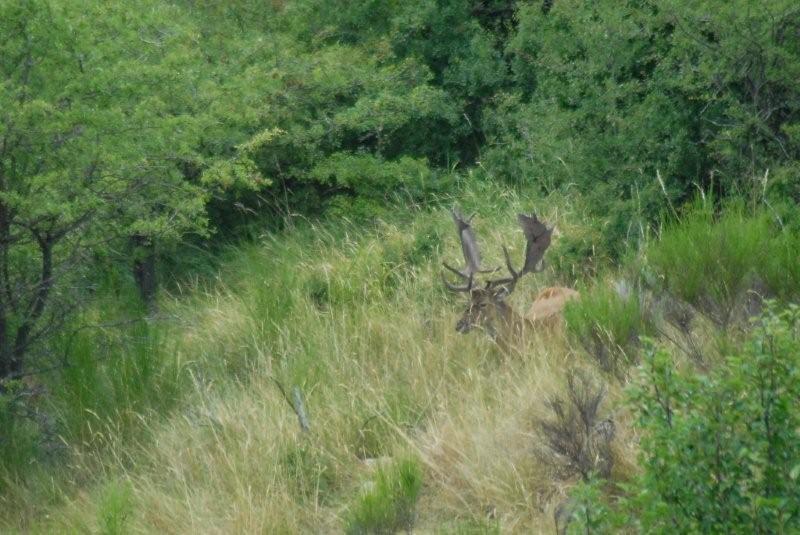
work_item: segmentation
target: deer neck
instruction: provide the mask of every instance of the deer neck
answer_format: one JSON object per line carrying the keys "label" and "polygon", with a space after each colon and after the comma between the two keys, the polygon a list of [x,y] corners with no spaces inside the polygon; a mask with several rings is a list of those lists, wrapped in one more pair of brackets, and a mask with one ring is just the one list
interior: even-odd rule
{"label": "deer neck", "polygon": [[504,323],[510,323],[514,322],[520,318],[520,317],[516,312],[509,304],[504,301],[499,301],[495,303],[497,315],[499,320]]}
{"label": "deer neck", "polygon": [[498,341],[504,343],[516,338],[523,333],[526,328],[530,326],[531,322],[526,317],[522,316],[515,311],[513,307],[504,301],[496,302],[497,320],[501,328],[497,335]]}

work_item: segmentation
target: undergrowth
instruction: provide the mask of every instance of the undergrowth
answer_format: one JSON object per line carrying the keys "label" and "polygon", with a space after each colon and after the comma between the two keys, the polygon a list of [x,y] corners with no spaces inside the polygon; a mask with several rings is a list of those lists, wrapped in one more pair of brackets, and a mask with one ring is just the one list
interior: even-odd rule
{"label": "undergrowth", "polygon": [[620,376],[633,364],[637,361],[640,342],[640,337],[652,334],[652,326],[644,310],[640,296],[636,290],[628,287],[622,288],[602,283],[582,289],[580,299],[568,304],[564,313],[569,335],[578,343],[603,371]]}
{"label": "undergrowth", "polygon": [[411,532],[416,522],[416,506],[422,487],[422,469],[414,459],[404,459],[387,468],[379,468],[372,484],[360,494],[346,518],[345,525],[345,532],[354,535],[379,534],[391,534],[400,531]]}
{"label": "undergrowth", "polygon": [[727,328],[731,323],[743,318],[749,301],[772,297],[789,300],[800,294],[800,269],[792,252],[800,245],[797,233],[781,227],[768,210],[747,211],[741,203],[730,202],[719,214],[712,200],[700,200],[687,208],[680,221],[665,228],[660,237],[647,248],[647,267],[656,279],[652,282],[673,296],[690,304],[721,328]]}
{"label": "undergrowth", "polygon": [[797,482],[800,475],[800,451],[796,434],[800,424],[795,408],[799,399],[800,312],[795,304],[781,311],[775,303],[769,303],[742,349],[726,356],[726,364],[704,374],[678,367],[672,355],[662,347],[651,344],[646,353],[641,375],[629,396],[630,407],[637,415],[643,445],[639,454],[642,472],[627,483],[621,496],[611,504],[602,493],[595,492],[600,481],[593,481],[578,492],[582,513],[575,513],[573,528],[582,533],[599,525],[610,533],[633,525],[646,533],[705,532],[749,533],[795,533],[800,523],[800,499]]}

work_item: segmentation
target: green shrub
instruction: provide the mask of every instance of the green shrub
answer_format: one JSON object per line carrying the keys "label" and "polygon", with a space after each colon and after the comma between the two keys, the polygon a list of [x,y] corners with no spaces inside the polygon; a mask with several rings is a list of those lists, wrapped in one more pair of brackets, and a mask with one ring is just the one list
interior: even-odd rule
{"label": "green shrub", "polygon": [[381,469],[377,472],[374,487],[362,493],[346,519],[346,532],[350,534],[391,534],[401,530],[411,531],[416,518],[416,504],[422,488],[422,472],[417,460],[408,459],[400,461],[386,469]]}
{"label": "green shrub", "polygon": [[569,302],[565,310],[565,316],[568,334],[575,340],[593,357],[604,371],[617,374],[623,373],[625,368],[636,359],[640,336],[650,334],[651,326],[643,314],[639,298],[635,289],[629,288],[627,297],[619,294],[625,290],[618,290],[604,284],[598,284],[592,287],[582,290],[580,299]]}
{"label": "green shrub", "polygon": [[677,369],[670,354],[663,349],[652,347],[646,352],[641,381],[631,394],[632,406],[638,415],[642,474],[627,486],[627,493],[615,509],[625,513],[618,526],[636,524],[643,533],[792,533],[800,530],[800,436],[800,413],[796,410],[800,399],[800,308],[793,306],[779,312],[773,303],[769,303],[746,345],[739,353],[728,357],[725,364],[706,375]]}
{"label": "green shrub", "polygon": [[558,507],[554,515],[557,527],[568,534],[592,534],[615,533],[621,524],[627,520],[624,515],[613,510],[606,502],[603,492],[603,479],[594,478],[589,481],[581,481],[572,491],[569,498]]}

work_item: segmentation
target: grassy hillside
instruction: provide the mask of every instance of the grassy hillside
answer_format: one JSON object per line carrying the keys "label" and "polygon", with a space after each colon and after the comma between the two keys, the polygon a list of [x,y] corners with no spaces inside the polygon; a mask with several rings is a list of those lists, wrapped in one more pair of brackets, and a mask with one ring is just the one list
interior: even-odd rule
{"label": "grassy hillside", "polygon": [[[54,490],[45,474],[37,487],[10,485],[4,524],[26,530],[108,530],[116,522],[133,531],[203,532],[340,530],[380,464],[411,458],[423,473],[418,525],[433,527],[495,526],[522,530],[547,523],[552,504],[564,491],[532,453],[537,444],[534,421],[543,414],[545,397],[561,387],[566,367],[581,363],[561,339],[528,338],[514,355],[504,355],[481,333],[463,337],[453,329],[464,298],[446,294],[439,278],[440,258],[455,260],[459,246],[447,211],[401,213],[365,232],[346,222],[319,225],[302,222],[285,236],[270,236],[231,252],[217,279],[188,288],[164,305],[173,325],[163,328],[171,337],[149,355],[152,378],[141,381],[149,399],[140,406],[160,407],[179,390],[180,398],[170,417],[134,419],[123,431],[101,417],[76,434],[85,440],[69,444],[71,465],[58,468]],[[465,209],[478,209],[478,227],[488,260],[499,262],[501,242],[521,254],[522,238],[514,223],[515,210],[538,208],[547,219],[568,230],[579,218],[566,207],[492,190],[462,200]],[[303,433],[285,396],[296,386],[302,391],[310,420],[310,432]],[[513,299],[521,306],[555,277],[549,273],[527,279]],[[104,395],[100,385],[86,396],[88,406]],[[61,503],[51,509],[41,501],[45,493]],[[27,524],[47,511],[49,522]],[[487,520],[486,511],[497,509],[495,520]]]}
{"label": "grassy hillside", "polygon": [[[108,352],[106,361],[94,362],[102,335],[85,332],[70,348],[71,365],[58,380],[66,384],[49,409],[68,426],[49,446],[51,459],[5,478],[1,525],[4,532],[209,533],[389,532],[398,529],[443,533],[552,532],[554,512],[582,476],[556,449],[544,423],[558,424],[552,400],[569,396],[568,379],[582,376],[606,389],[595,419],[612,419],[615,431],[607,456],[609,491],[640,473],[637,455],[641,432],[624,397],[629,384],[641,385],[638,336],[659,332],[679,368],[707,370],[719,360],[720,348],[737,346],[746,333],[740,327],[725,330],[702,318],[681,335],[673,323],[657,321],[638,306],[625,305],[610,282],[626,277],[635,292],[639,273],[658,273],[675,241],[692,237],[678,228],[618,270],[576,281],[573,273],[586,271],[569,264],[571,243],[592,229],[568,199],[541,199],[476,186],[457,201],[467,211],[477,211],[476,224],[488,266],[501,263],[501,243],[519,257],[524,244],[513,214],[534,209],[560,232],[547,256],[550,269],[524,279],[510,301],[522,310],[542,286],[566,282],[583,290],[581,305],[570,310],[568,335],[531,331],[506,354],[485,333],[457,334],[453,326],[466,301],[445,291],[439,277],[441,259],[457,260],[460,253],[448,211],[398,208],[392,217],[366,229],[341,220],[320,224],[297,220],[291,229],[230,250],[215,277],[182,286],[161,304],[166,321],[133,330],[124,351]],[[303,433],[293,407],[295,390],[301,395],[311,426]],[[621,357],[617,367],[604,367],[600,347]],[[701,362],[682,349],[689,342],[703,355]],[[742,215],[740,228],[750,227],[750,216]],[[732,215],[725,230],[737,229]],[[94,314],[112,313],[111,304]]]}

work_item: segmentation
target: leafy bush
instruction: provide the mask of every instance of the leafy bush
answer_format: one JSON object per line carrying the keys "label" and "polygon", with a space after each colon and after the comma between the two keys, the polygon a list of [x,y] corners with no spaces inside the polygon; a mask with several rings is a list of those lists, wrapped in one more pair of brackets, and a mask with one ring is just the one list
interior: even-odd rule
{"label": "leafy bush", "polygon": [[[413,199],[422,198],[438,191],[445,181],[440,181],[431,171],[426,160],[410,158],[405,156],[393,161],[386,161],[376,156],[361,154],[336,153],[318,163],[310,172],[310,177],[323,184],[331,184],[335,189],[347,191],[358,199],[369,200],[377,204],[399,194],[404,194]],[[362,215],[351,210],[340,210],[338,214],[353,218]]]}
{"label": "leafy bush", "polygon": [[604,371],[617,374],[623,373],[628,364],[635,360],[638,351],[640,336],[651,333],[651,327],[643,313],[638,295],[634,289],[627,288],[628,295],[620,295],[621,289],[616,289],[604,284],[598,284],[592,287],[582,290],[580,299],[569,302],[564,312],[568,333],[582,345]]}
{"label": "leafy bush", "polygon": [[800,530],[800,441],[798,437],[800,414],[796,409],[800,398],[800,308],[794,305],[783,311],[770,302],[742,353],[729,356],[724,364],[707,375],[677,369],[670,355],[664,349],[650,347],[644,360],[642,381],[633,391],[631,399],[642,431],[641,448],[642,475],[627,487],[627,493],[616,509],[625,513],[619,526],[635,524],[646,533],[694,533],[699,532],[752,533],[788,533]]}
{"label": "leafy bush", "polygon": [[580,482],[572,490],[569,497],[557,507],[554,513],[557,535],[570,534],[614,533],[627,520],[624,514],[614,511],[606,502],[603,492],[603,480],[595,477],[590,480]]}
{"label": "leafy bush", "polygon": [[392,534],[402,529],[410,532],[415,522],[416,514],[415,510],[422,486],[422,472],[417,461],[409,459],[400,461],[388,468],[379,470],[373,487],[362,494],[347,517],[346,524],[346,532],[350,534]]}

